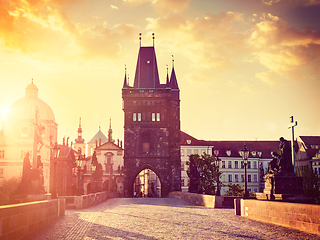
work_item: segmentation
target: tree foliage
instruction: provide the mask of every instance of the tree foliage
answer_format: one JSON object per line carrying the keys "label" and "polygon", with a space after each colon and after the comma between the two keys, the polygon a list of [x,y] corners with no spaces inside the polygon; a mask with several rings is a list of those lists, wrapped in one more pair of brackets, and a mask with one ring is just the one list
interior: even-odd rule
{"label": "tree foliage", "polygon": [[297,175],[303,178],[303,186],[304,194],[311,196],[314,203],[320,203],[320,176],[315,173],[312,168],[306,168],[302,170],[301,169],[297,169]]}
{"label": "tree foliage", "polygon": [[20,182],[21,178],[19,177],[12,177],[14,178],[6,179],[2,180],[0,184],[0,205],[10,204],[10,198],[11,194],[15,192]]}
{"label": "tree foliage", "polygon": [[222,173],[219,171],[219,167],[216,165],[215,161],[215,157],[204,153],[200,156],[197,154],[193,154],[189,156],[189,161],[185,162],[189,167],[187,171],[189,174],[190,170],[190,157],[192,156],[194,160],[198,171],[200,176],[199,191],[197,192],[212,195],[216,194],[216,188],[217,178],[219,175],[219,180]]}
{"label": "tree foliage", "polygon": [[239,184],[236,184],[230,183],[226,186],[228,187],[227,193],[226,191],[225,196],[243,196],[244,192],[244,187]]}

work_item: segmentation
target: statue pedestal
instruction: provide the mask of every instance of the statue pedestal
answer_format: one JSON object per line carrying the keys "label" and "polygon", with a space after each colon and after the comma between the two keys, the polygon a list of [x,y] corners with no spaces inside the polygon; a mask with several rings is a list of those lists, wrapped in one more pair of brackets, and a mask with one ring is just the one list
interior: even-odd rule
{"label": "statue pedestal", "polygon": [[268,174],[264,176],[265,182],[265,188],[263,193],[257,193],[256,198],[260,200],[275,200],[293,202],[301,202],[308,203],[313,202],[311,198],[303,194],[302,177],[298,177],[292,174],[290,175]]}

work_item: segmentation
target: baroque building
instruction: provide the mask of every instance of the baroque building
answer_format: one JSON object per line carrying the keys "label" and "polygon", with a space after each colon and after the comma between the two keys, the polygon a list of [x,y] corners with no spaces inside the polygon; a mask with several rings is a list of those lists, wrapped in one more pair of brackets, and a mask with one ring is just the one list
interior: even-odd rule
{"label": "baroque building", "polygon": [[125,75],[122,91],[124,118],[124,152],[125,194],[130,197],[133,196],[135,179],[141,171],[148,169],[152,170],[159,178],[161,185],[161,196],[165,198],[170,191],[181,191],[181,170],[180,147],[180,104],[179,89],[173,64],[170,79],[167,73],[166,84],[160,84],[156,55],[154,46],[142,47],[140,42],[140,46],[133,87],[128,85],[126,74]]}
{"label": "baroque building", "polygon": [[[32,167],[36,169],[41,167],[43,174],[45,191],[49,193],[50,177],[50,161],[51,147],[57,140],[57,129],[58,125],[55,121],[55,116],[50,106],[38,97],[38,92],[39,90],[33,81],[25,88],[25,97],[18,100],[9,108],[8,113],[5,120],[3,121],[0,136],[0,179],[4,178],[8,179],[14,177],[20,177],[22,172],[23,160],[28,151],[30,155],[30,160]],[[37,156],[41,155],[41,164],[37,163]]]}

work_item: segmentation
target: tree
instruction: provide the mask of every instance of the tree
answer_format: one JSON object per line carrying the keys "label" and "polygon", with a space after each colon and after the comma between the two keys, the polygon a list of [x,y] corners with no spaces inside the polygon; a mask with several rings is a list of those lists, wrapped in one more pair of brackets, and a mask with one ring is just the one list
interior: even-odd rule
{"label": "tree", "polygon": [[21,178],[15,177],[9,179],[5,179],[1,181],[0,190],[0,205],[10,204],[10,197],[16,190],[20,182]]}
{"label": "tree", "polygon": [[199,173],[200,180],[199,187],[199,193],[203,193],[207,194],[212,195],[216,194],[216,190],[217,176],[218,178],[218,175],[220,180],[221,173],[218,166],[216,166],[215,159],[215,157],[204,153],[201,157],[197,154],[193,154],[189,156],[189,161],[185,162],[189,167],[187,171],[189,174],[190,170],[190,158],[193,158],[197,167],[197,169]]}
{"label": "tree", "polygon": [[314,203],[320,203],[320,176],[315,173],[312,168],[304,168],[303,170],[299,169],[297,169],[297,176],[298,176],[302,177],[303,181],[303,186],[304,194],[311,196]]}
{"label": "tree", "polygon": [[244,192],[244,186],[243,188],[240,184],[236,184],[230,183],[227,186],[228,188],[227,192],[224,194],[227,196],[243,196]]}

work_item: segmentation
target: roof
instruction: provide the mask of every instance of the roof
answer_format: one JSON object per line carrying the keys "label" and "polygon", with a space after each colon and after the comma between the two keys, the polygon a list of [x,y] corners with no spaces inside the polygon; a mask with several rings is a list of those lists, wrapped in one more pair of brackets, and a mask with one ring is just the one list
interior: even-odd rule
{"label": "roof", "polygon": [[73,159],[75,159],[74,156],[74,152],[76,152],[72,149],[73,148],[65,145],[61,145],[59,144],[58,146],[60,150],[59,154],[59,158],[69,158],[70,154],[73,154],[73,158],[71,155],[71,159],[75,160]]}
{"label": "roof", "polygon": [[279,146],[279,141],[213,141],[199,140],[181,131],[181,146],[213,146],[214,150],[219,150],[219,157],[240,157],[239,151],[243,148],[244,143],[245,143],[250,152],[249,158],[272,158],[272,152],[277,150]]}
{"label": "roof", "polygon": [[100,127],[99,130],[95,135],[88,143],[93,143],[97,142],[95,141],[100,142],[100,138],[101,140],[101,142],[104,143],[108,141],[107,137],[102,133]]}
{"label": "roof", "polygon": [[320,136],[299,136],[304,143],[307,147],[310,147],[310,145],[320,145]]}
{"label": "roof", "polygon": [[160,83],[158,71],[157,62],[155,51],[153,46],[151,47],[140,47],[137,63],[134,82],[134,87],[137,88],[158,88],[160,87]]}
{"label": "roof", "polygon": [[97,147],[96,150],[123,150],[123,149],[114,143],[109,141],[105,143],[100,146]]}

